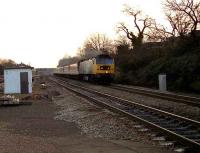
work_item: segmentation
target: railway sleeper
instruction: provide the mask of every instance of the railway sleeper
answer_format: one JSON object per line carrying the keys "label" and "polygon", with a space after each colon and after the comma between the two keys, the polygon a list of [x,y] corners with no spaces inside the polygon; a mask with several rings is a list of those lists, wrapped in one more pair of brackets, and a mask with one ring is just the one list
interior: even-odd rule
{"label": "railway sleeper", "polygon": [[142,118],[149,121],[152,116],[144,114],[133,114],[136,115],[138,117]]}
{"label": "railway sleeper", "polygon": [[152,113],[152,116],[155,116],[155,118],[169,120],[174,120],[172,121],[177,122],[179,121],[175,119],[165,115],[163,115],[156,113]]}
{"label": "railway sleeper", "polygon": [[170,120],[165,122],[163,122],[167,125],[175,125],[180,127],[184,127],[188,125],[183,124],[183,122],[178,122],[174,120]]}
{"label": "railway sleeper", "polygon": [[145,111],[141,110],[143,111],[139,110],[140,113],[149,114],[147,115],[154,116],[151,112],[147,111]]}
{"label": "railway sleeper", "polygon": [[174,147],[174,152],[183,153],[184,153],[189,150],[190,150],[190,148],[182,146],[180,146],[175,148]]}
{"label": "railway sleeper", "polygon": [[177,126],[179,125],[173,125],[175,124],[169,125],[165,125],[161,124],[160,126],[161,126],[169,130],[173,131],[177,131]]}
{"label": "railway sleeper", "polygon": [[[177,130],[183,131],[190,130],[194,129],[194,127],[190,125],[185,125],[187,126],[182,126],[177,128]],[[196,128],[195,130],[197,131]]]}
{"label": "railway sleeper", "polygon": [[183,131],[178,129],[178,131],[177,132],[181,134],[181,133],[184,134],[199,134],[199,132],[195,130],[191,130]]}
{"label": "railway sleeper", "polygon": [[200,143],[200,139],[192,139],[192,141],[194,141],[198,143]]}
{"label": "railway sleeper", "polygon": [[183,125],[183,122],[172,119],[170,119],[164,123],[169,124],[176,124],[174,123],[181,125]]}
{"label": "railway sleeper", "polygon": [[157,116],[152,116],[151,118],[155,120],[157,120],[161,122],[163,121],[168,123],[170,122],[174,123],[172,122],[176,123],[176,121],[168,118],[161,118]]}
{"label": "railway sleeper", "polygon": [[174,141],[162,141],[158,143],[162,146],[170,147],[173,146],[176,146],[174,145],[178,142]]}
{"label": "railway sleeper", "polygon": [[148,119],[148,120],[153,122],[154,123],[165,125],[173,124],[177,122],[171,121],[169,121],[165,119],[161,119],[153,116],[149,118]]}
{"label": "railway sleeper", "polygon": [[152,138],[153,141],[166,141],[166,137],[162,136],[160,136]]}
{"label": "railway sleeper", "polygon": [[128,108],[127,111],[131,113],[139,113],[137,114],[145,113],[140,110],[141,109],[133,108]]}
{"label": "railway sleeper", "polygon": [[183,135],[186,137],[190,139],[200,139],[200,134],[186,134],[188,135]]}

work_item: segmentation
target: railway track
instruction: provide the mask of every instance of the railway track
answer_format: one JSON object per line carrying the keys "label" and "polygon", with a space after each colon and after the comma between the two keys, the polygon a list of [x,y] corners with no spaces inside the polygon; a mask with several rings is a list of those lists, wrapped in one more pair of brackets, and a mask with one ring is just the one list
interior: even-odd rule
{"label": "railway track", "polygon": [[200,98],[196,97],[187,96],[178,94],[176,94],[168,92],[162,92],[155,90],[147,89],[136,87],[129,87],[122,85],[111,84],[113,85],[111,86],[110,87],[110,88],[119,90],[128,92],[133,93],[145,95],[147,96],[159,98],[172,101],[174,102],[183,103],[191,106],[200,107]]}
{"label": "railway track", "polygon": [[174,141],[178,144],[182,146],[189,152],[196,153],[200,151],[200,122],[183,117],[164,111],[151,107],[131,101],[130,101],[110,95],[81,86],[67,82],[63,80],[50,78],[51,80],[65,88],[99,105],[101,105],[109,109],[122,114],[128,117],[133,120],[137,120],[141,122],[150,127],[151,131],[155,131],[163,135],[169,141]]}

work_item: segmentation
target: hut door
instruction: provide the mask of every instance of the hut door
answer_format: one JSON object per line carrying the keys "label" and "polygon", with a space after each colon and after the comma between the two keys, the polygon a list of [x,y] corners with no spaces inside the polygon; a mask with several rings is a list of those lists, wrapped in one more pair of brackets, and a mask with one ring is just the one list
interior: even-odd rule
{"label": "hut door", "polygon": [[21,91],[22,94],[26,94],[29,93],[28,90],[29,92],[28,87],[28,72],[20,72],[20,77]]}

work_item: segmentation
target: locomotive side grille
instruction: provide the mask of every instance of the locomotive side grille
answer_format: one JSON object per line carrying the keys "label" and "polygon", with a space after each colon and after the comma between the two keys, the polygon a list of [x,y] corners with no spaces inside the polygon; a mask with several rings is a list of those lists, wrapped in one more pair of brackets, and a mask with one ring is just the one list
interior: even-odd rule
{"label": "locomotive side grille", "polygon": [[100,70],[110,70],[111,67],[110,66],[102,65],[104,66],[100,66]]}

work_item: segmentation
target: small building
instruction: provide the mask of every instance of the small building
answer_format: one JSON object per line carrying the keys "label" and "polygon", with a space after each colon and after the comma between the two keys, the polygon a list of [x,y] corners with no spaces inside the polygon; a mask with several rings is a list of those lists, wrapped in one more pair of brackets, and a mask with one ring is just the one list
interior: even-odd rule
{"label": "small building", "polygon": [[4,68],[4,94],[9,94],[18,93],[25,94],[32,93],[32,70],[33,68],[28,66],[24,66],[22,67],[10,67]]}

